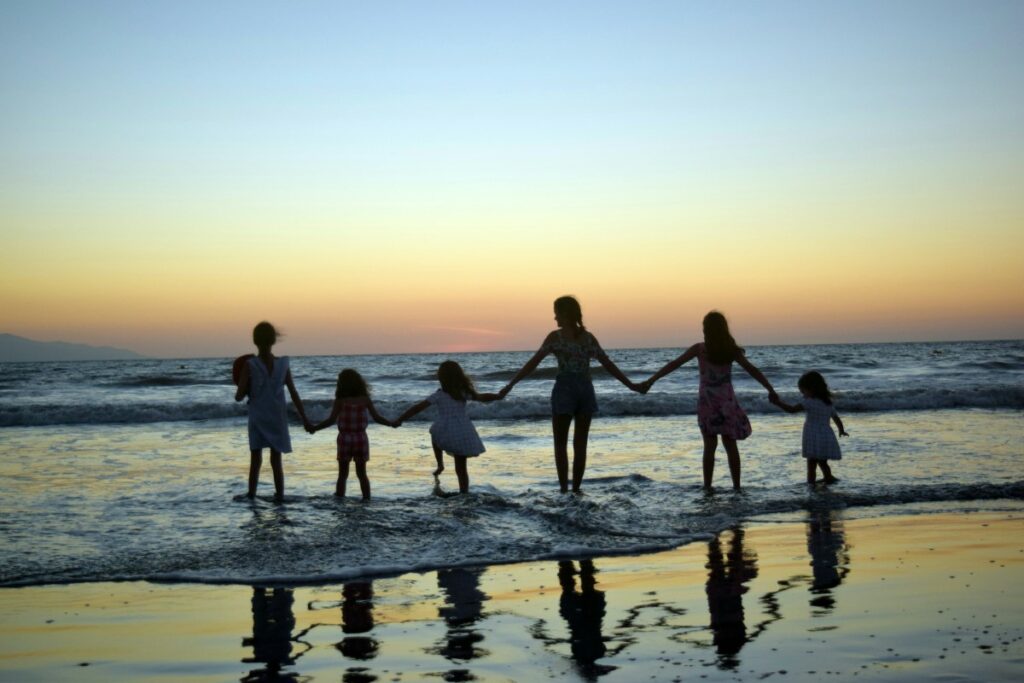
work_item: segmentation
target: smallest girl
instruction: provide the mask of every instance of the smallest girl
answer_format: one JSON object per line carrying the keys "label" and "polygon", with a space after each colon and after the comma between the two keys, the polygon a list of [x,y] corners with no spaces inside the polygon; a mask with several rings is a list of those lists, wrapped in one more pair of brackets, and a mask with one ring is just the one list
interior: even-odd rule
{"label": "smallest girl", "polygon": [[348,368],[340,372],[338,376],[335,398],[330,415],[321,422],[311,427],[310,433],[314,433],[334,423],[338,425],[337,450],[339,472],[336,487],[335,496],[344,498],[350,462],[355,461],[356,475],[359,481],[363,499],[368,501],[371,495],[370,486],[366,471],[366,464],[369,458],[369,443],[366,431],[368,423],[368,413],[377,423],[397,428],[397,424],[382,417],[377,411],[370,397],[370,389],[363,377],[356,370]]}
{"label": "smallest girl", "polygon": [[503,398],[498,394],[477,392],[473,383],[456,361],[448,360],[440,364],[437,375],[441,388],[426,399],[412,406],[396,420],[396,426],[433,405],[438,411],[430,430],[432,444],[437,464],[434,476],[439,476],[444,469],[443,452],[447,452],[454,458],[460,493],[468,493],[469,485],[467,459],[485,453],[485,448],[475,428],[466,411],[467,401],[491,402]]}
{"label": "smallest girl", "polygon": [[832,402],[832,395],[823,376],[818,371],[810,371],[801,376],[798,382],[798,387],[805,400],[802,404],[789,405],[776,397],[771,401],[787,412],[792,413],[805,411],[806,415],[802,438],[802,456],[807,459],[807,483],[813,485],[816,481],[816,469],[820,467],[825,485],[839,481],[832,473],[828,461],[841,459],[841,452],[838,440],[829,423],[830,419],[834,420],[839,430],[839,436],[849,436]]}

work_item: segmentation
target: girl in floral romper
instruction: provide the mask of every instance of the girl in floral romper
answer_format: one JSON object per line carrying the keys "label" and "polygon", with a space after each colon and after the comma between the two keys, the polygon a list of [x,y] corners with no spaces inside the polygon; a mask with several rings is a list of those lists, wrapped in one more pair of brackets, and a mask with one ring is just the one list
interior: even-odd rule
{"label": "girl in floral romper", "polygon": [[704,441],[703,472],[704,489],[711,489],[716,452],[720,436],[726,451],[734,489],[740,489],[740,463],[737,441],[746,439],[752,432],[749,420],[736,398],[731,379],[732,362],[736,362],[753,378],[769,391],[769,400],[777,401],[777,394],[768,380],[746,357],[731,335],[724,315],[715,310],[706,315],[703,321],[704,342],[695,344],[640,385],[645,394],[658,379],[671,373],[693,358],[698,358],[700,378],[697,409],[698,423]]}
{"label": "girl in floral romper", "polygon": [[366,429],[368,425],[368,414],[378,423],[386,426],[397,427],[395,423],[382,417],[377,411],[371,399],[368,385],[359,373],[352,369],[344,369],[338,376],[335,400],[330,414],[325,420],[311,427],[310,434],[336,423],[338,427],[337,452],[339,471],[336,487],[335,496],[344,497],[350,462],[355,462],[356,475],[359,480],[363,499],[370,500],[370,485],[365,468],[369,458],[369,445]]}

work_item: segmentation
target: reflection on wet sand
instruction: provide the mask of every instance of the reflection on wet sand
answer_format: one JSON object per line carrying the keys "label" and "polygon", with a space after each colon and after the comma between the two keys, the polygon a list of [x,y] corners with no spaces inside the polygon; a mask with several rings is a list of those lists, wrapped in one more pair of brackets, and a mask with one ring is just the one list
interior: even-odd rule
{"label": "reflection on wet sand", "polygon": [[252,656],[241,659],[245,663],[256,663],[265,664],[264,668],[252,670],[241,679],[245,683],[277,681],[297,681],[297,674],[281,671],[286,666],[294,664],[292,632],[295,626],[295,618],[293,612],[293,591],[285,588],[273,588],[268,594],[268,589],[257,587],[253,589],[252,603],[253,635],[243,639],[243,647],[252,648]]}
{"label": "reflection on wet sand", "polygon": [[[569,628],[572,658],[580,674],[589,681],[616,668],[597,664],[597,660],[606,656],[607,650],[602,630],[606,607],[605,593],[596,589],[595,568],[592,559],[580,560],[578,573],[572,561],[562,561],[558,563],[558,576],[562,591],[558,610]],[[576,574],[580,576],[579,591],[576,591]]]}
{"label": "reflection on wet sand", "polygon": [[[567,633],[549,633],[552,624],[540,617],[528,633],[569,663],[578,678],[593,681],[628,664],[619,657],[627,648],[642,656],[658,630],[677,646],[675,658],[669,651],[659,651],[659,666],[714,666],[733,673],[739,668],[741,650],[782,618],[782,593],[809,589],[815,618],[827,615],[835,606],[834,592],[849,573],[849,553],[842,519],[837,511],[811,512],[805,522],[807,550],[812,571],[810,576],[801,568],[775,579],[757,581],[760,571],[758,554],[752,547],[741,525],[716,534],[703,549],[705,573],[679,575],[683,585],[698,589],[702,577],[708,613],[704,615],[699,592],[689,594],[696,602],[667,602],[653,591],[634,594],[628,603],[616,607],[605,590],[600,590],[594,560],[557,561],[558,611]],[[368,683],[379,680],[381,674],[370,670],[370,661],[384,659],[374,607],[374,582],[362,580],[343,584],[340,601],[310,601],[308,608],[340,615],[340,621],[316,622],[296,634],[292,590],[255,588],[252,596],[253,636],[243,641],[254,653],[242,661],[262,663],[264,667],[250,672],[242,681],[299,681],[298,674],[284,670],[305,652],[295,653],[296,643],[309,648],[303,637],[313,630],[342,628],[343,639],[329,638],[349,666],[341,672],[341,683]],[[453,568],[436,571],[436,582],[443,600],[434,616],[424,620],[445,626],[445,635],[438,640],[435,632],[417,649],[446,659],[450,668],[428,674],[444,681],[476,681],[481,672],[472,670],[473,661],[498,655],[481,646],[486,638],[496,638],[497,619],[489,632],[483,604],[492,598],[480,587],[488,568]],[[690,551],[699,568],[700,545]],[[374,663],[388,671],[386,661]],[[551,601],[543,610],[555,611]],[[490,661],[484,670],[501,663]],[[631,595],[627,588],[619,600]],[[713,650],[713,659],[704,659]]]}
{"label": "reflection on wet sand", "polygon": [[[488,651],[477,646],[485,638],[475,626],[482,618],[483,602],[490,597],[480,590],[480,578],[485,572],[485,568],[454,568],[437,571],[437,581],[446,602],[439,610],[439,615],[446,623],[447,631],[444,641],[431,651],[453,662],[464,662],[489,655]],[[474,680],[472,676],[466,669],[454,669],[445,673],[443,677],[446,681]]]}
{"label": "reflection on wet sand", "polygon": [[[746,584],[758,575],[756,553],[743,547],[745,533],[742,527],[737,527],[718,535],[709,542],[707,552],[707,574],[706,591],[710,616],[710,626],[720,668],[735,668],[739,661],[736,655],[749,639],[744,614],[743,596],[749,589]],[[730,537],[727,549],[723,549],[723,537],[728,533]]]}
{"label": "reflection on wet sand", "polygon": [[377,655],[379,644],[374,638],[365,635],[374,628],[373,605],[373,585],[371,581],[346,583],[343,587],[341,607],[342,631],[346,635],[335,647],[347,658],[363,661],[371,660]]}
{"label": "reflection on wet sand", "polygon": [[825,510],[810,513],[806,529],[808,551],[811,559],[812,579],[810,590],[813,596],[809,603],[820,610],[815,616],[822,616],[830,612],[835,606],[834,588],[838,587],[849,573],[849,556],[845,536],[844,524],[839,511]]}

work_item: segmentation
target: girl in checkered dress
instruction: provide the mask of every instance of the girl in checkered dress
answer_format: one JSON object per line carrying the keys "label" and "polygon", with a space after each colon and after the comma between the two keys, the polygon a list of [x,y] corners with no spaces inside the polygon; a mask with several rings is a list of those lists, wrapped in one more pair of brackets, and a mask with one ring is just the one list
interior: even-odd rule
{"label": "girl in checkered dress", "polygon": [[337,450],[339,469],[335,495],[344,498],[349,469],[349,463],[354,461],[356,472],[364,501],[370,499],[370,484],[366,471],[366,464],[369,458],[369,444],[366,432],[369,415],[376,423],[397,428],[396,423],[386,419],[378,413],[371,399],[368,385],[359,373],[352,369],[344,369],[338,376],[335,400],[330,415],[320,423],[312,426],[310,433],[314,433],[334,423],[338,425]]}
{"label": "girl in checkered dress", "polygon": [[449,360],[439,365],[438,376],[441,388],[429,397],[411,407],[396,420],[396,427],[406,420],[431,406],[436,407],[436,416],[430,430],[432,444],[437,464],[434,476],[438,477],[444,469],[443,452],[447,452],[454,458],[460,493],[468,492],[469,485],[467,459],[483,453],[485,448],[466,411],[467,400],[490,402],[501,398],[498,394],[477,392],[472,382],[457,362]]}

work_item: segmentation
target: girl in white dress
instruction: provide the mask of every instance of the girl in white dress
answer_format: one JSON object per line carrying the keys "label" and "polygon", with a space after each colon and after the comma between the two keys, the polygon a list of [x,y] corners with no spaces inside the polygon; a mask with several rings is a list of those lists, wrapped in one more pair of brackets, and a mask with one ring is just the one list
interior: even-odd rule
{"label": "girl in white dress", "polygon": [[237,402],[249,396],[248,438],[251,454],[247,498],[255,498],[262,461],[262,450],[269,447],[275,487],[275,500],[282,500],[284,493],[284,479],[281,455],[292,451],[288,425],[288,420],[283,387],[288,388],[292,401],[307,430],[311,427],[290,372],[288,357],[276,357],[270,352],[279,335],[270,322],[261,322],[253,329],[253,341],[259,351],[242,366],[235,398]]}
{"label": "girl in white dress", "polygon": [[802,455],[807,461],[807,482],[813,485],[816,481],[817,468],[821,470],[824,483],[828,485],[839,481],[832,473],[828,461],[841,459],[841,451],[838,440],[829,423],[830,419],[835,421],[840,436],[849,436],[832,402],[832,395],[823,376],[815,370],[802,375],[798,382],[798,387],[805,400],[802,404],[789,405],[776,397],[772,402],[787,412],[792,413],[804,411],[806,415],[802,438]]}
{"label": "girl in white dress", "polygon": [[470,379],[457,362],[449,360],[439,365],[438,376],[441,388],[426,399],[412,406],[395,421],[397,427],[406,420],[431,406],[435,407],[436,415],[430,430],[432,444],[437,464],[434,476],[438,477],[444,469],[443,454],[445,451],[454,458],[460,493],[468,492],[469,485],[467,459],[485,452],[485,448],[466,410],[468,400],[487,402],[498,400],[503,397],[493,393],[478,393]]}

